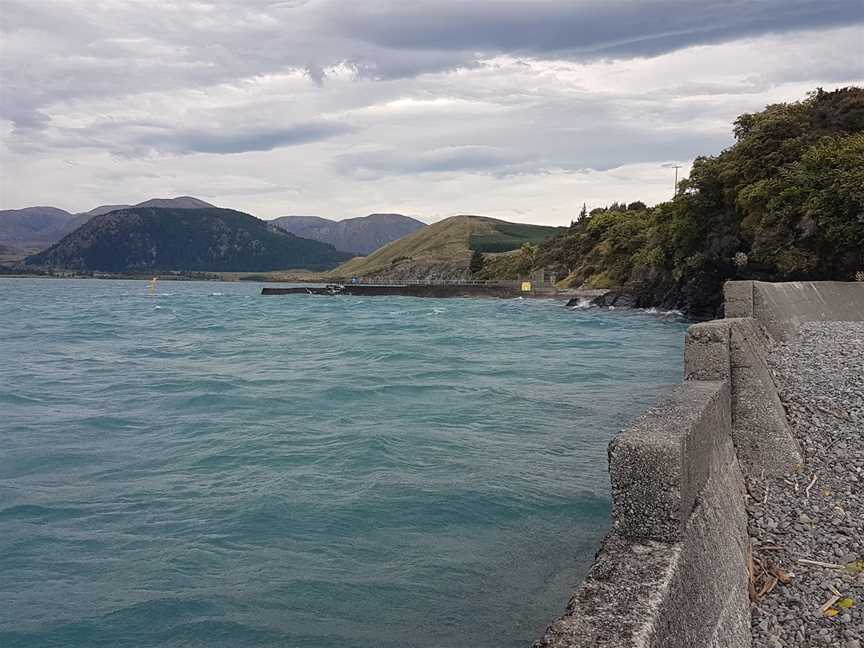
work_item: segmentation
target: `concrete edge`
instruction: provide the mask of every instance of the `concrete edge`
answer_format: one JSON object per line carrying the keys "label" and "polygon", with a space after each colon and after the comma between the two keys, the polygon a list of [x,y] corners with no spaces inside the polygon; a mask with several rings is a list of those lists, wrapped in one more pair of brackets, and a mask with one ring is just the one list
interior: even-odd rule
{"label": "concrete edge", "polygon": [[743,472],[783,473],[801,463],[801,451],[790,429],[767,360],[771,340],[792,340],[803,322],[831,320],[864,320],[864,283],[812,282],[781,284],[734,280],[724,285],[726,319],[691,325],[685,343],[685,380],[665,401],[642,416],[610,442],[609,456],[613,498],[613,529],[608,534],[585,581],[570,600],[566,614],[551,625],[534,648],[751,648],[747,563],[748,534]]}

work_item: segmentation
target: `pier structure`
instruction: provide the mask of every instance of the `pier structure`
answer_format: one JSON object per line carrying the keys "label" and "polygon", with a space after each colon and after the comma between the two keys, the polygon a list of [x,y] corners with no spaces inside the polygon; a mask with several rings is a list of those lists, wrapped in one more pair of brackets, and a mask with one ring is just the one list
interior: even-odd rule
{"label": "pier structure", "polygon": [[444,298],[451,297],[492,297],[496,298],[541,297],[596,299],[606,294],[608,290],[572,289],[561,290],[546,282],[540,283],[529,280],[503,281],[445,280],[370,280],[366,279],[354,282],[294,285],[283,287],[264,287],[261,295],[313,295],[336,296],[340,295],[359,296],[402,296]]}

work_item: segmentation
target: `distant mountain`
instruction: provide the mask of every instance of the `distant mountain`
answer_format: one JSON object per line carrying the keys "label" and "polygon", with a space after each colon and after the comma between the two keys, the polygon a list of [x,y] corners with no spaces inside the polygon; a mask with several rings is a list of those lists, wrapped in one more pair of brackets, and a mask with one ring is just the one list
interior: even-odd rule
{"label": "distant mountain", "polygon": [[0,244],[0,263],[15,262],[26,256],[26,252],[18,248]]}
{"label": "distant mountain", "polygon": [[39,206],[12,210],[0,210],[0,244],[14,248],[31,250],[44,248],[60,238],[60,232],[67,223],[74,219],[74,215],[62,209],[46,206]]}
{"label": "distant mountain", "polygon": [[315,216],[285,216],[271,221],[278,227],[302,237],[314,239],[331,244],[338,249],[358,255],[367,255],[387,244],[424,228],[426,224],[418,220],[399,214],[386,214],[382,213],[338,221],[329,220]]}
{"label": "distant mountain", "polygon": [[182,196],[173,198],[155,198],[133,205],[105,205],[99,206],[87,212],[76,214],[73,220],[69,221],[61,231],[61,235],[56,240],[72,232],[95,216],[101,215],[122,209],[126,209],[134,207],[147,207],[189,209],[212,208],[216,206],[199,199],[187,196]]}
{"label": "distant mountain", "polygon": [[181,196],[167,199],[163,198],[155,198],[133,205],[133,207],[150,207],[163,208],[186,209],[191,209],[214,208],[215,206],[202,200],[188,196]]}
{"label": "distant mountain", "polygon": [[473,250],[488,253],[501,253],[518,249],[525,243],[539,243],[559,232],[561,228],[509,222],[481,216],[463,215],[449,218],[433,224],[389,244],[381,248],[367,257],[355,258],[333,270],[330,274],[333,278],[342,278],[371,275],[396,279],[451,278],[463,278],[470,274],[468,269]]}
{"label": "distant mountain", "polygon": [[[64,210],[52,207],[33,207],[16,210],[0,211],[0,244],[24,249],[32,253],[49,247],[94,217],[120,209],[128,209],[131,205],[103,205],[86,212],[72,214]],[[215,207],[202,200],[187,196],[167,199],[163,198],[151,199],[138,204],[133,207],[168,207],[190,209]]]}
{"label": "distant mountain", "polygon": [[351,256],[325,243],[298,237],[245,213],[221,208],[178,208],[132,207],[96,216],[47,250],[29,257],[25,261],[26,265],[77,270],[124,272],[183,270],[196,271],[234,271],[238,272],[298,269],[322,270],[331,268]]}
{"label": "distant mountain", "polygon": [[119,204],[117,205],[102,205],[86,212],[82,212],[76,215],[77,218],[84,218],[86,220],[93,217],[121,209],[131,208],[133,205]]}

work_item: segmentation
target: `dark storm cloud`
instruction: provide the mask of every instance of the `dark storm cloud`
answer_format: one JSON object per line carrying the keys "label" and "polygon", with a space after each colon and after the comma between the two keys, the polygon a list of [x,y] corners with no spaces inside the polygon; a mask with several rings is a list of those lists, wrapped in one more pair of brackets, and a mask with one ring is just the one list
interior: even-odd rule
{"label": "dark storm cloud", "polygon": [[657,55],[685,47],[775,32],[817,29],[864,21],[864,9],[860,0],[646,0],[632,1],[610,0],[479,0],[472,2],[461,0],[425,0],[409,3],[370,0],[353,8],[351,12],[338,11],[330,5],[331,18],[341,31],[384,48],[412,51],[457,51],[490,53],[555,54],[576,59],[588,59],[600,57],[625,58]]}
{"label": "dark storm cloud", "polygon": [[649,56],[689,46],[768,33],[846,25],[864,20],[861,0],[425,0],[406,2],[393,0],[285,2],[258,0],[228,0],[190,3],[177,0],[107,4],[94,11],[88,2],[59,2],[55,0],[4,0],[2,30],[5,35],[0,69],[6,90],[5,114],[18,116],[46,105],[76,97],[115,96],[145,91],[197,87],[290,69],[301,69],[318,82],[326,81],[325,68],[344,62],[366,75],[387,78],[406,78],[429,72],[476,65],[478,57],[500,54],[555,56],[580,60]]}

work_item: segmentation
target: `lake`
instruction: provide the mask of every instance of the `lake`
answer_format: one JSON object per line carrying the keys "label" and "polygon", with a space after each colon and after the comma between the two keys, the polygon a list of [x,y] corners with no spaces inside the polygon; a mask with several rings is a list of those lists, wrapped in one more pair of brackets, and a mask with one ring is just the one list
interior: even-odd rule
{"label": "lake", "polygon": [[527,647],[564,608],[569,594],[586,572],[610,520],[606,446],[612,435],[681,380],[684,322],[649,313],[566,308],[562,301],[380,297],[259,296],[261,284],[162,281],[151,296],[144,281],[0,279],[0,646],[19,646],[267,646],[317,648]]}

